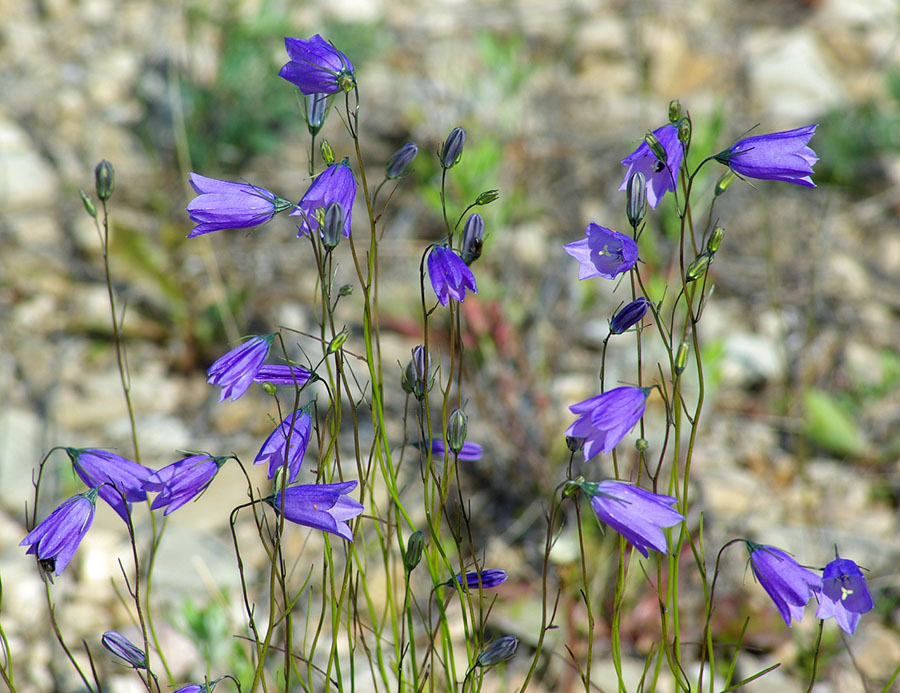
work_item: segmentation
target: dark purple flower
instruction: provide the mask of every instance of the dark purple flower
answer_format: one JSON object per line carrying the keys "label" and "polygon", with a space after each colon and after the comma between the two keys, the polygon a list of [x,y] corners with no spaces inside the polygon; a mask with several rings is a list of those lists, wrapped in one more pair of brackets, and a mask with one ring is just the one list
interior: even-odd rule
{"label": "dark purple flower", "polygon": [[268,353],[274,339],[274,333],[253,337],[227,353],[215,361],[207,371],[208,383],[222,387],[220,402],[229,396],[233,402],[243,395],[251,385]]}
{"label": "dark purple flower", "polygon": [[212,693],[215,687],[224,677],[219,677],[221,678],[201,684],[189,684],[174,691],[173,693]]}
{"label": "dark purple flower", "polygon": [[477,589],[480,583],[482,588],[491,588],[496,587],[503,583],[507,580],[508,576],[507,571],[500,569],[487,569],[480,572],[476,571],[471,571],[464,574],[456,574],[455,579],[461,586],[464,585],[471,589]]}
{"label": "dark purple flower", "polygon": [[134,668],[139,669],[147,669],[147,660],[145,652],[137,647],[124,636],[116,631],[106,631],[101,638],[101,643],[107,650],[127,663]]}
{"label": "dark purple flower", "polygon": [[[287,487],[283,490],[284,496],[284,516],[286,520],[305,526],[336,534],[349,541],[353,540],[352,531],[345,521],[355,517],[363,512],[364,506],[345,495],[357,486],[356,480],[341,483],[300,485]],[[277,511],[282,507],[282,492],[278,491],[266,500]]]}
{"label": "dark purple flower", "polygon": [[268,463],[268,478],[273,479],[277,473],[285,464],[285,456],[287,453],[288,477],[286,483],[292,483],[296,478],[300,470],[311,435],[312,425],[311,418],[308,413],[301,409],[287,417],[267,438],[254,460],[254,464]]}
{"label": "dark purple flower", "polygon": [[599,453],[609,453],[635,425],[643,415],[647,398],[652,388],[624,386],[611,390],[569,407],[571,412],[580,416],[565,432],[567,436],[584,439],[584,460],[589,460]]}
{"label": "dark purple flower", "polygon": [[199,195],[190,202],[187,208],[191,219],[196,225],[188,236],[190,238],[218,230],[248,228],[266,223],[277,213],[293,207],[292,203],[277,196],[264,188],[248,184],[223,181],[205,177],[192,172],[189,176],[190,184]]}
{"label": "dark purple flower", "polygon": [[667,541],[661,529],[676,525],[684,520],[684,516],[671,507],[677,502],[676,498],[651,492],[630,484],[614,481],[604,481],[599,483],[581,482],[578,485],[591,496],[591,505],[600,521],[611,527],[626,539],[645,557],[650,556],[647,549],[651,548],[662,553],[667,552]]}
{"label": "dark purple flower", "polygon": [[638,259],[637,245],[633,239],[625,235],[591,222],[585,230],[586,237],[564,246],[564,250],[580,263],[578,276],[579,280],[600,276],[611,279],[621,273],[629,271]]}
{"label": "dark purple flower", "polygon": [[792,130],[744,138],[725,151],[715,156],[716,160],[728,166],[739,175],[757,179],[781,181],[811,187],[816,187],[811,178],[813,167],[818,158],[815,152],[807,145],[817,128],[816,124]]}
{"label": "dark purple flower", "polygon": [[786,624],[790,627],[792,618],[797,621],[801,621],[805,607],[814,592],[820,592],[822,585],[822,579],[811,571],[801,566],[788,554],[777,548],[747,541],[747,546],[750,553],[750,560],[753,574],[774,602]]}
{"label": "dark purple flower", "polygon": [[[459,461],[476,461],[481,459],[483,450],[481,445],[474,442],[467,441],[463,443],[460,453],[456,456]],[[441,439],[433,439],[431,442],[431,450],[433,455],[442,457],[445,453],[445,442]]]}
{"label": "dark purple flower", "polygon": [[651,304],[649,300],[644,297],[640,297],[623,307],[611,320],[610,329],[613,334],[621,334],[642,320],[648,309]]}
{"label": "dark purple flower", "polygon": [[639,172],[644,175],[646,182],[646,198],[651,208],[655,209],[661,199],[667,192],[675,190],[676,177],[683,158],[683,149],[678,137],[677,127],[672,124],[667,124],[652,132],[666,152],[666,160],[665,164],[659,160],[645,141],[630,155],[620,162],[629,168],[618,190],[625,190],[633,172]]}
{"label": "dark purple flower", "polygon": [[388,161],[385,168],[385,175],[387,179],[397,179],[404,175],[408,167],[416,157],[418,153],[418,148],[416,144],[412,142],[408,142],[395,152]]}
{"label": "dark purple flower", "polygon": [[[99,488],[99,494],[120,516],[127,524],[131,509],[131,503],[146,501],[147,497],[142,485],[154,471],[111,452],[98,449],[63,448],[70,458],[76,473],[89,488]],[[123,501],[122,492],[126,500]]]}
{"label": "dark purple flower", "polygon": [[332,94],[342,91],[351,91],[356,84],[353,65],[344,54],[317,34],[307,40],[285,37],[285,46],[290,60],[280,69],[279,76],[296,85],[303,94]]}
{"label": "dark purple flower", "polygon": [[67,567],[80,543],[89,529],[93,521],[98,490],[94,488],[68,499],[39,524],[20,542],[20,546],[30,545],[26,553],[35,554],[45,569],[58,575]]}
{"label": "dark purple flower", "polygon": [[435,245],[432,249],[427,260],[428,273],[434,290],[441,305],[447,305],[451,297],[460,302],[464,300],[467,287],[472,293],[477,293],[475,278],[468,266],[452,249],[443,246]]}
{"label": "dark purple flower", "polygon": [[849,634],[853,634],[857,627],[861,614],[866,613],[874,608],[874,602],[867,586],[865,576],[855,562],[849,559],[837,558],[829,563],[823,570],[822,586],[816,618],[823,619],[834,617],[841,628]]}
{"label": "dark purple flower", "polygon": [[356,191],[356,182],[349,164],[349,159],[345,159],[340,163],[332,164],[317,176],[290,216],[302,217],[298,230],[298,237],[319,230],[324,221],[325,211],[332,202],[339,203],[344,214],[343,235],[349,238],[351,230],[352,209]]}
{"label": "dark purple flower", "polygon": [[270,383],[277,386],[301,387],[309,382],[315,376],[312,372],[300,366],[280,365],[263,365],[258,369],[256,374],[253,379],[256,383]]}
{"label": "dark purple flower", "polygon": [[203,453],[189,456],[153,472],[143,486],[143,490],[159,493],[151,505],[152,510],[167,507],[163,515],[167,515],[201,494],[208,487],[220,468],[228,458],[224,457],[214,457]]}

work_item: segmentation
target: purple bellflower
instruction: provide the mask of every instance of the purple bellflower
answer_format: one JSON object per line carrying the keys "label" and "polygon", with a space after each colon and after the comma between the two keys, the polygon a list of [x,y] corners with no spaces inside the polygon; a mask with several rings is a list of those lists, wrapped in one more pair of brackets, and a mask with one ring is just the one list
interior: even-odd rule
{"label": "purple bellflower", "polygon": [[137,647],[129,640],[124,636],[116,631],[106,631],[101,638],[101,643],[107,650],[127,663],[135,669],[147,669],[147,660],[145,652]]}
{"label": "purple bellflower", "polygon": [[215,687],[224,677],[219,678],[208,683],[198,684],[188,684],[172,692],[175,693],[212,693]]}
{"label": "purple bellflower", "polygon": [[300,366],[280,365],[263,365],[258,369],[253,381],[259,383],[270,383],[277,386],[302,387],[315,377],[314,373]]}
{"label": "purple bellflower", "polygon": [[298,237],[305,235],[317,230],[321,233],[325,218],[325,212],[331,203],[338,202],[344,213],[342,234],[346,237],[350,237],[351,229],[352,209],[356,192],[356,181],[349,165],[349,159],[345,158],[342,162],[332,164],[316,177],[290,216],[298,216],[302,218],[298,230]]}
{"label": "purple bellflower", "polygon": [[446,306],[451,297],[460,302],[464,301],[467,288],[474,293],[478,293],[474,276],[469,268],[453,249],[442,246],[434,245],[427,259],[428,273],[434,290],[440,304]]}
{"label": "purple bellflower", "polygon": [[676,498],[651,492],[630,484],[614,481],[601,482],[571,482],[591,496],[591,505],[599,520],[615,530],[637,549],[645,558],[649,556],[648,548],[663,553],[667,552],[667,541],[662,529],[676,525],[685,520],[684,516],[671,507],[677,502]]}
{"label": "purple bellflower", "polygon": [[[464,574],[457,574],[454,579],[462,586],[466,586],[470,589],[478,589],[480,583],[482,588],[491,588],[496,587],[503,583],[507,580],[508,576],[507,571],[500,569],[487,569],[480,572],[476,571],[471,571]],[[446,584],[453,585],[453,579]]]}
{"label": "purple bellflower", "polygon": [[774,602],[786,624],[790,627],[792,618],[797,621],[801,621],[805,607],[814,592],[820,592],[822,585],[822,579],[810,570],[799,565],[795,559],[783,551],[774,547],[762,545],[747,541],[746,545],[750,553],[750,560],[753,574]]}
{"label": "purple bellflower", "polygon": [[229,182],[205,177],[192,172],[189,176],[190,184],[199,195],[186,207],[191,219],[196,225],[187,237],[191,238],[217,230],[246,228],[261,225],[267,222],[277,213],[293,207],[291,202],[283,199],[263,188],[249,184]]}
{"label": "purple bellflower", "polygon": [[210,484],[220,468],[228,458],[224,457],[216,457],[204,454],[191,455],[153,472],[143,486],[144,491],[159,492],[151,505],[152,510],[165,507],[164,515],[168,515],[202,493]]}
{"label": "purple bellflower", "polygon": [[742,139],[727,150],[715,156],[716,160],[728,166],[739,175],[756,179],[782,181],[809,187],[816,187],[811,178],[813,167],[819,156],[807,145],[818,125],[816,124],[792,130],[750,137]]}
{"label": "purple bellflower", "polygon": [[285,37],[285,47],[290,59],[280,70],[279,76],[296,85],[303,94],[332,94],[342,91],[350,91],[356,86],[354,67],[345,54],[317,34],[308,40]]}
{"label": "purple bellflower", "polygon": [[614,334],[621,334],[642,320],[651,304],[649,300],[644,297],[640,297],[622,308],[612,319],[610,325],[610,331]]}
{"label": "purple bellflower", "polygon": [[861,614],[866,613],[874,608],[874,602],[867,586],[865,577],[856,563],[848,559],[837,558],[825,567],[823,572],[822,585],[816,617],[822,619],[834,617],[840,627],[849,634],[853,634],[857,627]]}
{"label": "purple bellflower", "polygon": [[584,460],[589,460],[599,453],[609,453],[643,416],[647,398],[652,388],[624,386],[611,390],[569,407],[570,411],[580,417],[564,432],[567,436],[584,439]]}
{"label": "purple bellflower", "polygon": [[64,448],[72,463],[75,471],[85,484],[91,488],[99,488],[99,496],[111,506],[127,524],[131,509],[131,503],[146,501],[148,496],[141,486],[154,471],[114,453],[98,449],[86,449]]}
{"label": "purple bellflower", "polygon": [[646,177],[646,198],[651,208],[655,209],[663,196],[668,192],[675,190],[675,180],[683,158],[683,149],[678,137],[678,128],[672,124],[667,124],[652,132],[666,152],[666,163],[661,162],[656,156],[645,141],[630,155],[621,161],[628,169],[619,190],[625,190],[633,172],[640,172]]}
{"label": "purple bellflower", "polygon": [[[458,461],[476,461],[481,459],[483,450],[482,446],[478,443],[466,441],[464,442],[460,451],[457,456]],[[431,442],[431,451],[433,455],[443,457],[445,453],[446,447],[445,442],[441,439],[433,439]]]}
{"label": "purple bellflower", "polygon": [[563,250],[580,263],[578,279],[583,280],[599,276],[609,279],[615,278],[618,274],[629,271],[638,260],[638,250],[635,241],[630,237],[592,222],[587,227],[585,231],[586,238],[565,245]]}
{"label": "purple bellflower", "polygon": [[[305,526],[336,534],[349,541],[353,541],[353,534],[346,521],[355,517],[363,512],[364,506],[346,495],[357,486],[356,480],[341,483],[298,485],[284,488],[284,516],[286,520]],[[265,500],[278,512],[282,505],[282,491],[278,491]]]}
{"label": "purple bellflower", "polygon": [[68,499],[39,524],[20,542],[20,546],[30,545],[26,553],[36,555],[42,566],[48,573],[54,572],[58,576],[67,567],[79,545],[89,529],[93,520],[98,489],[94,488]]}
{"label": "purple bellflower", "polygon": [[292,483],[296,478],[300,470],[311,435],[312,423],[310,415],[302,408],[287,417],[267,438],[254,460],[254,464],[268,463],[268,478],[273,479],[284,464],[287,454],[288,474],[287,483]]}
{"label": "purple bellflower", "polygon": [[274,333],[260,336],[256,336],[233,349],[215,361],[207,371],[208,383],[221,387],[220,402],[229,397],[234,401],[243,395],[254,381],[257,374],[267,356],[274,339]]}

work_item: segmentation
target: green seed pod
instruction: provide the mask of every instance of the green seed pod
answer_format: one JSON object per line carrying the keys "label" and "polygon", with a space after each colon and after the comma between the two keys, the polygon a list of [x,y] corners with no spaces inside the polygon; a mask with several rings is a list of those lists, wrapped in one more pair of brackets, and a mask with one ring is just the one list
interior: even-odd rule
{"label": "green seed pod", "polygon": [[98,217],[97,216],[97,211],[95,206],[91,198],[84,191],[80,191],[81,198],[85,208],[88,214],[94,218]]}
{"label": "green seed pod", "polygon": [[462,449],[467,437],[467,415],[460,409],[454,409],[451,413],[448,420],[447,435],[448,446],[454,453],[458,455]]}
{"label": "green seed pod", "polygon": [[109,199],[113,193],[115,181],[114,170],[112,164],[106,160],[102,160],[95,169],[95,187],[97,195],[100,200],[105,201]]}
{"label": "green seed pod", "polygon": [[420,561],[423,553],[425,541],[423,532],[417,530],[408,538],[406,550],[403,556],[403,560],[405,568],[409,572],[416,568]]}
{"label": "green seed pod", "polygon": [[499,197],[499,190],[493,189],[480,193],[476,199],[475,204],[481,206],[486,205],[498,199]]}
{"label": "green seed pod", "polygon": [[679,346],[674,363],[675,373],[680,376],[685,370],[689,353],[689,344],[686,342],[682,342]]}
{"label": "green seed pod", "polygon": [[680,119],[682,115],[682,110],[680,102],[678,99],[674,99],[669,102],[668,109],[668,119],[671,124],[676,124]]}
{"label": "green seed pod", "polygon": [[679,140],[682,144],[686,145],[690,142],[692,131],[692,126],[690,120],[686,117],[679,120],[677,124]]}
{"label": "green seed pod", "polygon": [[350,284],[345,284],[340,286],[339,291],[339,295],[343,297],[352,295],[353,291],[353,286]]}
{"label": "green seed pod", "polygon": [[725,192],[736,177],[734,173],[731,169],[727,169],[719,178],[715,186],[714,193],[716,198]]}
{"label": "green seed pod", "polygon": [[707,242],[706,247],[707,251],[711,254],[715,254],[718,250],[723,239],[725,231],[723,227],[716,225],[713,230]]}
{"label": "green seed pod", "polygon": [[713,258],[711,254],[704,252],[695,258],[686,271],[685,278],[688,283],[698,280],[704,276]]}
{"label": "green seed pod", "polygon": [[338,334],[332,339],[327,348],[327,353],[332,354],[340,349],[346,341],[349,336],[349,331],[345,326],[339,334]]}
{"label": "green seed pod", "polygon": [[335,162],[335,158],[333,149],[330,144],[327,140],[323,140],[320,146],[320,150],[324,161],[326,165],[330,165]]}
{"label": "green seed pod", "polygon": [[635,447],[637,451],[642,452],[646,451],[648,448],[648,441],[643,438],[638,438],[635,443]]}
{"label": "green seed pod", "polygon": [[664,166],[667,162],[667,154],[665,149],[660,142],[656,135],[651,132],[646,134],[644,138],[645,142],[656,157]]}

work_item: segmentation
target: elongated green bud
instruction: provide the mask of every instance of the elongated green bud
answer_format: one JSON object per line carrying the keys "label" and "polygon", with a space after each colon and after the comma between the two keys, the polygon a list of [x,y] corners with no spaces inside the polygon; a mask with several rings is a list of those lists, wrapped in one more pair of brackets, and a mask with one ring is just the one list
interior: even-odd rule
{"label": "elongated green bud", "polygon": [[467,437],[467,415],[460,409],[454,409],[451,413],[448,420],[447,437],[448,446],[454,453],[458,455],[462,449]]}
{"label": "elongated green bud", "polygon": [[675,372],[678,376],[683,373],[686,367],[689,353],[689,344],[686,342],[682,342],[679,346],[674,363]]}
{"label": "elongated green bud", "polygon": [[91,198],[84,191],[80,191],[80,195],[85,208],[88,214],[94,218],[98,217],[97,216],[97,211],[95,206]]}
{"label": "elongated green bud", "polygon": [[113,193],[115,182],[114,170],[112,164],[106,160],[102,160],[95,169],[95,186],[97,195],[100,200],[105,201],[109,199]]}
{"label": "elongated green bud", "polygon": [[331,165],[335,162],[335,158],[333,149],[330,144],[327,140],[323,140],[320,146],[320,150],[324,161],[327,165]]}
{"label": "elongated green bud", "polygon": [[717,197],[725,192],[736,177],[734,173],[730,168],[721,175],[716,184],[714,190],[714,195]]}
{"label": "elongated green bud", "polygon": [[667,154],[665,149],[655,134],[651,133],[646,134],[644,138],[645,142],[656,157],[664,166],[667,162]]}
{"label": "elongated green bud", "polygon": [[475,204],[481,206],[486,205],[498,199],[500,194],[499,195],[499,190],[494,189],[485,191],[478,195],[476,199]]}
{"label": "elongated green bud", "polygon": [[638,171],[634,171],[628,179],[626,190],[626,197],[627,203],[626,212],[630,225],[636,229],[642,222],[646,212],[647,201],[646,188],[646,178],[644,174]]}
{"label": "elongated green bud", "polygon": [[692,126],[690,120],[686,117],[679,120],[677,125],[679,140],[682,144],[687,145],[690,141],[692,133]]}
{"label": "elongated green bud", "polygon": [[406,549],[403,558],[404,566],[409,573],[419,564],[423,553],[425,541],[423,532],[416,530],[408,539]]}
{"label": "elongated green bud", "polygon": [[332,354],[340,349],[346,341],[349,336],[349,331],[345,326],[330,342],[327,348],[327,353]]}
{"label": "elongated green bud", "polygon": [[680,102],[678,99],[674,99],[669,102],[668,111],[668,119],[671,124],[676,124],[680,119],[682,115],[682,110]]}
{"label": "elongated green bud", "polygon": [[704,276],[713,257],[711,254],[705,252],[696,257],[694,261],[690,264],[686,272],[685,278],[688,283],[698,280]]}
{"label": "elongated green bud", "polygon": [[724,237],[724,228],[716,224],[707,242],[706,247],[707,251],[711,254],[715,254],[718,250]]}

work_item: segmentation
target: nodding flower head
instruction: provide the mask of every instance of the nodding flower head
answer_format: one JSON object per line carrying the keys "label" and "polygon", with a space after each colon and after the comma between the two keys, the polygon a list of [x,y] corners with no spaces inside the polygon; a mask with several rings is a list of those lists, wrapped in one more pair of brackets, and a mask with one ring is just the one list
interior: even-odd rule
{"label": "nodding flower head", "polygon": [[317,34],[308,40],[285,37],[285,47],[290,59],[280,70],[279,76],[296,85],[303,94],[332,94],[343,91],[351,91],[356,85],[354,67],[345,54]]}

